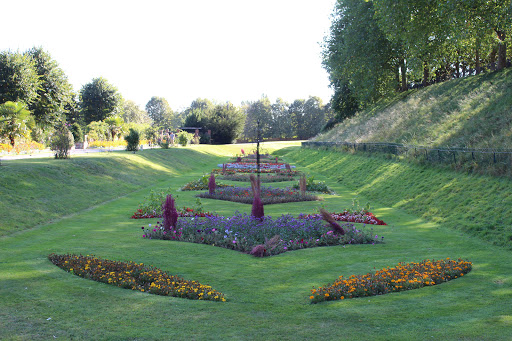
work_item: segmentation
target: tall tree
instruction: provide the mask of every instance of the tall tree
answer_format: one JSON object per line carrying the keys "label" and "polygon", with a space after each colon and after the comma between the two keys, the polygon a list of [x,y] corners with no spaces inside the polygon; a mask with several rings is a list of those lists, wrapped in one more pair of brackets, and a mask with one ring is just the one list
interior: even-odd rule
{"label": "tall tree", "polygon": [[123,100],[122,108],[122,112],[121,116],[126,123],[133,123],[144,124],[151,123],[151,119],[146,111],[142,110],[134,101],[128,100]]}
{"label": "tall tree", "polygon": [[243,111],[239,108],[228,102],[229,103],[216,105],[206,123],[206,128],[211,130],[212,134],[211,138],[215,144],[227,144],[232,143],[235,139],[239,137],[243,130],[245,119],[246,117]]}
{"label": "tall tree", "polygon": [[272,108],[270,100],[266,96],[262,96],[258,101],[253,102],[249,102],[246,108],[246,119],[244,127],[244,136],[250,138],[255,138],[257,135],[256,129],[257,123],[259,120],[260,133],[260,137],[265,138],[270,137],[270,132],[272,128]]}
{"label": "tall tree", "polygon": [[116,115],[120,110],[120,106],[122,98],[118,92],[117,88],[112,85],[103,77],[92,79],[92,82],[83,86],[80,92],[80,108],[86,124],[95,121],[101,121],[110,116]]}
{"label": "tall tree", "polygon": [[37,91],[38,98],[29,105],[29,109],[33,114],[38,125],[43,126],[48,126],[53,124],[62,117],[68,103],[72,102],[72,87],[67,78],[63,70],[59,67],[57,62],[51,58],[51,56],[40,47],[38,48],[33,48],[27,51],[26,55],[33,60],[40,81],[40,85]]}
{"label": "tall tree", "polygon": [[277,98],[275,102],[271,107],[271,116],[272,122],[270,135],[274,138],[292,138],[294,135],[291,118],[289,110],[289,104],[281,98]]}
{"label": "tall tree", "polygon": [[323,53],[323,64],[330,75],[331,84],[338,82],[347,85],[358,102],[362,106],[373,102],[382,96],[396,89],[395,64],[395,56],[390,42],[387,40],[374,17],[374,10],[372,1],[348,0],[338,0],[334,14],[330,35],[326,40]]}
{"label": "tall tree", "polygon": [[36,70],[34,61],[28,56],[16,52],[6,51],[2,51],[0,54],[0,104],[4,103],[8,101],[17,102],[21,101],[27,104],[34,102],[38,96],[37,90],[38,90],[40,84],[39,77]]}
{"label": "tall tree", "polygon": [[146,110],[148,114],[153,121],[153,125],[168,128],[172,128],[171,121],[173,116],[173,112],[169,104],[165,98],[161,97],[153,96],[150,100],[146,105]]}
{"label": "tall tree", "polygon": [[313,96],[306,100],[302,99],[296,100],[290,105],[289,109],[292,121],[292,125],[298,138],[301,139],[308,139],[319,133],[325,124],[325,109],[320,98]]}

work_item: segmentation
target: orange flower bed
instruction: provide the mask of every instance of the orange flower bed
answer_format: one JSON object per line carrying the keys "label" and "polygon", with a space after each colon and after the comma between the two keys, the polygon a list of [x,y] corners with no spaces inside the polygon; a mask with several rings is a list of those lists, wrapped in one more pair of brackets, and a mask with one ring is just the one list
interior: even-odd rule
{"label": "orange flower bed", "polygon": [[348,279],[344,279],[342,275],[331,285],[312,289],[310,299],[312,303],[316,303],[331,300],[341,300],[349,298],[379,295],[394,292],[414,289],[439,284],[463,276],[472,270],[472,263],[461,259],[455,261],[448,258],[445,260],[425,260],[419,263],[399,263],[395,268],[387,268],[363,275],[351,275]]}

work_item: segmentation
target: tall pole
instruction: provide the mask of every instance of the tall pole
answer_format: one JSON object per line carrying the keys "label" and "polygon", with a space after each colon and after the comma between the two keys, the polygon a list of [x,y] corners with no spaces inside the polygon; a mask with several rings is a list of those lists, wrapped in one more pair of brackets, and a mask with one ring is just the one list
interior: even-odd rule
{"label": "tall pole", "polygon": [[259,185],[260,177],[260,154],[259,150],[260,136],[260,122],[258,118],[257,123],[257,175],[258,183]]}

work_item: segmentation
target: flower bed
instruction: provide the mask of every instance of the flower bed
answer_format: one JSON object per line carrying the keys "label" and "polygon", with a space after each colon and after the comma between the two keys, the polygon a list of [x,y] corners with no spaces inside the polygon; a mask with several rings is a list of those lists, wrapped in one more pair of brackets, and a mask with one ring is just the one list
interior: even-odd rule
{"label": "flower bed", "polygon": [[[263,174],[259,177],[261,182],[275,182],[292,181],[297,179],[293,175],[282,173],[284,174],[274,174],[270,173],[268,174]],[[250,180],[250,174],[244,173],[240,173],[236,174],[219,175],[218,178],[224,180],[236,181],[249,182]]]}
{"label": "flower bed", "polygon": [[195,281],[189,281],[177,276],[172,275],[157,268],[140,263],[115,261],[97,258],[93,256],[71,255],[59,255],[51,253],[48,257],[51,262],[61,268],[78,276],[100,282],[111,284],[120,287],[159,295],[201,300],[224,301],[226,300],[223,294],[211,288],[211,286],[201,284]]}
{"label": "flower bed", "polygon": [[[348,210],[341,213],[337,213],[333,212],[331,214],[336,221],[359,223],[378,225],[387,225],[386,223],[379,219],[375,217],[372,213],[365,210],[349,212]],[[320,214],[300,214],[298,219],[317,219],[321,217]]]}
{"label": "flower bed", "polygon": [[375,272],[364,275],[353,275],[345,280],[341,275],[332,285],[312,289],[310,299],[312,303],[316,303],[329,300],[337,300],[349,298],[379,295],[394,292],[414,289],[439,284],[462,276],[472,270],[472,263],[459,258],[457,261],[448,259],[435,261],[425,260],[419,263],[399,263],[395,268],[386,268]]}
{"label": "flower bed", "polygon": [[[257,169],[257,164],[254,162],[236,162],[234,163],[218,164],[219,168],[224,166],[228,169]],[[285,170],[287,169],[287,164],[283,163],[260,163],[260,170],[262,169],[275,170]],[[295,166],[288,166],[288,167],[295,168]]]}
{"label": "flower bed", "polygon": [[[260,198],[263,204],[273,204],[290,202],[311,201],[318,200],[318,197],[308,193],[303,194],[298,191],[288,188],[283,189],[281,188],[276,188],[268,186],[261,186],[261,191]],[[198,197],[205,198],[238,202],[252,204],[254,198],[253,193],[251,188],[241,187],[231,187],[218,190],[212,194],[205,192],[197,195]]]}
{"label": "flower bed", "polygon": [[[211,174],[208,174],[204,175],[199,179],[188,183],[181,188],[181,191],[187,191],[204,190],[208,190],[208,182],[210,175]],[[216,183],[216,187],[218,188],[233,187],[230,185],[220,183]]]}
{"label": "flower bed", "polygon": [[[314,177],[308,177],[306,180],[306,190],[308,191],[317,192],[334,195],[335,193],[331,190],[328,187],[325,182],[321,181],[314,181]],[[300,189],[300,183],[298,182],[293,185],[294,190],[295,189]]]}
{"label": "flower bed", "polygon": [[205,244],[231,249],[246,253],[251,252],[256,245],[264,245],[262,256],[270,256],[282,253],[287,251],[313,247],[350,244],[373,244],[382,242],[383,238],[373,234],[371,229],[366,231],[355,227],[351,224],[344,224],[345,234],[341,235],[337,234],[320,219],[298,219],[288,215],[284,215],[276,219],[266,215],[262,221],[246,214],[236,214],[230,217],[184,218],[179,218],[175,227],[169,231],[165,231],[162,225],[158,224],[153,227],[146,228],[142,227],[144,238],[182,241]]}
{"label": "flower bed", "polygon": [[[182,209],[178,210],[179,217],[209,217],[218,216],[214,213],[206,212],[201,211],[199,212],[187,207],[183,207]],[[135,219],[158,218],[162,218],[162,214],[161,210],[157,211],[148,212],[144,212],[142,209],[138,209],[131,217],[131,219]]]}
{"label": "flower bed", "polygon": [[[257,169],[227,169],[225,170],[216,168],[212,170],[213,173],[218,174],[228,175],[246,173],[253,173],[253,174],[257,173]],[[297,176],[301,175],[301,172],[295,170],[279,169],[260,169],[260,173],[263,174],[277,174],[286,175]]]}

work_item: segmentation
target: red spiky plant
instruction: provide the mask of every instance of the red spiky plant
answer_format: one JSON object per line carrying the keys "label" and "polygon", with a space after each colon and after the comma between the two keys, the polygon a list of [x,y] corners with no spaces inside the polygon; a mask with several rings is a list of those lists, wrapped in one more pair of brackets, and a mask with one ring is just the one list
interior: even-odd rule
{"label": "red spiky plant", "polygon": [[209,194],[211,195],[215,193],[216,188],[216,184],[215,177],[213,173],[213,171],[210,176],[208,184]]}
{"label": "red spiky plant", "polygon": [[170,231],[171,229],[176,227],[176,225],[178,217],[178,213],[175,205],[175,201],[171,194],[169,194],[166,198],[166,200],[162,207],[163,222],[163,226],[165,231]]}
{"label": "red spiky plant", "polygon": [[306,176],[301,176],[299,180],[299,186],[301,194],[304,195],[306,194],[307,187],[307,183]]}
{"label": "red spiky plant", "polygon": [[329,212],[322,208],[320,208],[320,212],[322,216],[323,219],[332,227],[334,232],[339,234],[344,235],[345,234],[345,230],[338,224]]}
{"label": "red spiky plant", "polygon": [[260,220],[262,220],[264,216],[264,209],[263,204],[260,197],[260,181],[252,174],[251,173],[250,177],[252,189],[254,196],[254,198],[252,208],[252,213],[251,211],[252,216]]}

